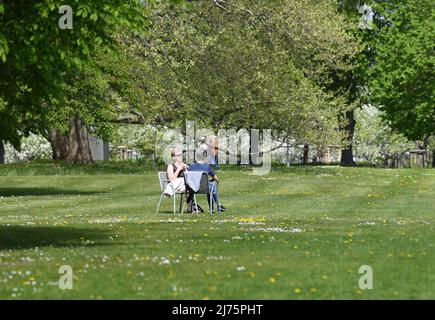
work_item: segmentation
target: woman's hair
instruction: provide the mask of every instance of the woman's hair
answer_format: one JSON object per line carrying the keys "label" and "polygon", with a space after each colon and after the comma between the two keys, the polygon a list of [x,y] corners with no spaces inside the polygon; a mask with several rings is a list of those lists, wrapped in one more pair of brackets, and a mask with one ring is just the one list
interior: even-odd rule
{"label": "woman's hair", "polygon": [[172,150],[171,151],[171,157],[174,157],[178,155],[178,156],[182,156],[182,153],[180,151]]}

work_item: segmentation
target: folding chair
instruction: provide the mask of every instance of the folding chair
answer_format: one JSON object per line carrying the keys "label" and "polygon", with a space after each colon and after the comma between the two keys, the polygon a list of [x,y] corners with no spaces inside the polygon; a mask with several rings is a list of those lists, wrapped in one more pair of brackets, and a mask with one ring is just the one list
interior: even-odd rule
{"label": "folding chair", "polygon": [[[208,174],[207,172],[202,172],[200,183],[200,187],[198,191],[196,192],[195,192],[190,188],[186,182],[186,174],[189,174],[189,172],[185,172],[185,178],[186,194],[188,190],[193,193],[193,197],[194,203],[197,204],[196,195],[197,194],[205,194],[209,197],[210,203],[210,214],[213,214],[213,195],[216,191],[217,194],[217,181],[213,181],[213,190],[210,189],[209,179]],[[196,205],[196,213],[199,213],[198,206]],[[184,202],[181,210],[184,211]],[[216,205],[219,211],[219,204],[216,204]],[[212,191],[215,190],[215,192]]]}
{"label": "folding chair", "polygon": [[[156,215],[159,211],[162,200],[164,197],[163,193],[166,187],[170,182],[170,181],[167,177],[167,173],[165,172],[158,172],[158,176],[160,185],[161,194],[156,213]],[[176,211],[176,195],[179,194],[181,195],[180,202],[180,213],[182,209],[183,198],[184,192],[182,191],[177,191],[176,193],[174,189],[173,200],[173,212],[175,215]]]}

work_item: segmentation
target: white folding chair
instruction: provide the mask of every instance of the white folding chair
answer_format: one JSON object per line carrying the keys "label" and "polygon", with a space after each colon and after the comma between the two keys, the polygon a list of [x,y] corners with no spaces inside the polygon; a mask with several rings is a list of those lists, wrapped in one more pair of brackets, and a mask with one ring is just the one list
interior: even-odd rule
{"label": "white folding chair", "polygon": [[[165,172],[158,172],[158,176],[160,185],[161,194],[156,213],[156,215],[159,211],[162,200],[164,198],[164,194],[163,193],[170,181],[167,177],[167,173]],[[174,189],[173,192],[173,212],[175,215],[176,211],[176,195],[179,194],[181,195],[180,204],[180,211],[181,213],[183,200],[184,191],[177,191],[176,193]]]}

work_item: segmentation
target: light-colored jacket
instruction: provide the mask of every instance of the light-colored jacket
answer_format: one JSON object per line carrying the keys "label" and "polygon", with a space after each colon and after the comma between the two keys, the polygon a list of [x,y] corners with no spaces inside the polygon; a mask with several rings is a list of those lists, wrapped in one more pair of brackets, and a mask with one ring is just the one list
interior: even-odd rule
{"label": "light-colored jacket", "polygon": [[187,171],[184,173],[186,184],[195,192],[197,192],[200,188],[201,178],[204,172],[200,171]]}

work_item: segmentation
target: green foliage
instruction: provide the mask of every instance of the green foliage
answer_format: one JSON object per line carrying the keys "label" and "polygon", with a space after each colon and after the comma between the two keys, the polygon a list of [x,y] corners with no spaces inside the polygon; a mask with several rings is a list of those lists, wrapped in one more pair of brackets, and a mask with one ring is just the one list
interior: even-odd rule
{"label": "green foliage", "polygon": [[223,4],[210,1],[195,1],[180,7],[158,2],[149,6],[150,18],[150,33],[145,39],[131,45],[132,49],[144,61],[141,65],[148,80],[146,84],[148,96],[143,107],[153,123],[180,126],[187,120],[195,120],[201,125],[217,128],[241,127],[271,128],[291,135],[299,140],[321,143],[337,138],[337,116],[343,106],[343,98],[325,89],[326,85],[332,81],[331,76],[332,71],[344,71],[352,67],[348,60],[359,51],[356,41],[346,31],[352,28],[337,10],[337,6],[331,1],[314,2],[298,0],[278,2],[250,1],[227,1]]}
{"label": "green foliage", "polygon": [[53,105],[46,105],[54,100],[60,105],[65,96],[65,80],[70,78],[93,64],[93,48],[97,47],[107,52],[115,52],[114,34],[125,28],[131,32],[143,33],[146,26],[145,10],[141,0],[106,0],[102,1],[84,0],[74,0],[67,3],[73,8],[73,30],[61,30],[58,25],[58,21],[61,16],[57,11],[65,2],[58,0],[30,1],[18,0],[1,2],[0,13],[0,99],[6,103],[7,110],[0,111],[0,138],[19,146],[19,136],[31,132],[42,132],[46,129],[49,115],[58,110],[52,110]]}
{"label": "green foliage", "polygon": [[402,133],[410,139],[423,140],[435,132],[435,115],[434,38],[434,16],[433,1],[427,0],[397,0],[380,2],[374,7],[380,16],[384,17],[384,21],[373,40],[372,45],[375,56],[375,60],[370,72],[371,79],[370,84],[372,101],[380,106],[384,112],[384,117],[391,125],[394,130]]}
{"label": "green foliage", "polygon": [[163,132],[159,131],[155,128],[150,126],[140,126],[138,125],[134,126],[128,125],[130,126],[120,126],[117,131],[116,137],[112,140],[114,144],[120,146],[124,146],[129,149],[139,151],[142,156],[154,156],[158,154],[158,148],[163,139]]}
{"label": "green foliage", "polygon": [[[120,101],[117,95],[111,88],[108,77],[101,71],[98,65],[98,59],[95,66],[86,66],[82,68],[68,80],[64,82],[61,89],[64,93],[64,97],[61,101],[57,100],[53,100],[51,104],[53,111],[49,113],[50,127],[55,127],[69,133],[69,120],[74,117],[81,119],[88,127],[91,131],[93,135],[108,139],[113,135],[114,127],[113,123],[117,118],[117,113],[113,107]],[[103,54],[97,55],[100,58]]]}

